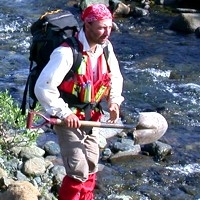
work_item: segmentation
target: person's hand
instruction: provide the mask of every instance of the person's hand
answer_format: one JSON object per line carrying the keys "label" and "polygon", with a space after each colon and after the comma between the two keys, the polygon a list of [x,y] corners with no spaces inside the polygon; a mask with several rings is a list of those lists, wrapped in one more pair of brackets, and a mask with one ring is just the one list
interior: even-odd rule
{"label": "person's hand", "polygon": [[78,117],[74,114],[71,114],[65,118],[64,121],[67,127],[72,128],[78,128],[82,125],[81,124]]}
{"label": "person's hand", "polygon": [[111,104],[109,108],[110,116],[110,118],[106,121],[109,123],[116,123],[119,118],[119,105],[115,103],[114,103],[112,104]]}

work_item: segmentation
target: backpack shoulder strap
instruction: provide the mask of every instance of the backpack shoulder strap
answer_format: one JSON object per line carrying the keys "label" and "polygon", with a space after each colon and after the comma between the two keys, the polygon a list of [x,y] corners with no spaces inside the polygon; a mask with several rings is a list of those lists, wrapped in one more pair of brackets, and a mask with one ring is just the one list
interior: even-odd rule
{"label": "backpack shoulder strap", "polygon": [[67,79],[71,77],[78,69],[82,61],[83,56],[81,50],[79,42],[77,38],[75,37],[70,37],[66,39],[65,42],[71,47],[73,55],[73,59],[74,61],[71,69],[67,75],[66,75],[65,79]]}
{"label": "backpack shoulder strap", "polygon": [[110,70],[111,72],[110,67],[108,63],[109,52],[108,49],[108,45],[107,45],[103,48],[103,52],[107,63],[108,70],[110,73]]}
{"label": "backpack shoulder strap", "polygon": [[108,50],[108,45],[106,45],[103,49],[104,57],[105,55],[106,60],[108,60],[108,55],[109,57],[108,53],[109,55]]}

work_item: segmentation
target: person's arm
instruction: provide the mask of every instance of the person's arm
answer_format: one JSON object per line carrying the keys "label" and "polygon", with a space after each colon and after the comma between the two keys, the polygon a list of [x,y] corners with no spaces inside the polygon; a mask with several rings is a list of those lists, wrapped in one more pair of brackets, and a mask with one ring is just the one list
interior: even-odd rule
{"label": "person's arm", "polygon": [[108,63],[110,67],[111,75],[111,87],[108,102],[109,109],[110,115],[110,119],[107,121],[111,123],[116,123],[119,117],[119,111],[121,103],[124,101],[124,97],[122,96],[123,82],[123,78],[120,70],[118,61],[113,50],[111,43],[109,43],[108,46],[109,55],[108,59]]}
{"label": "person's arm", "polygon": [[57,87],[60,85],[65,76],[71,68],[73,63],[73,54],[71,48],[65,47],[57,47],[59,48],[55,49],[51,55],[50,60],[41,73],[36,83],[35,88],[35,94],[38,99],[38,100],[47,113],[53,116],[56,116],[62,119],[63,119],[72,114],[72,112],[68,106],[60,96],[60,94]]}

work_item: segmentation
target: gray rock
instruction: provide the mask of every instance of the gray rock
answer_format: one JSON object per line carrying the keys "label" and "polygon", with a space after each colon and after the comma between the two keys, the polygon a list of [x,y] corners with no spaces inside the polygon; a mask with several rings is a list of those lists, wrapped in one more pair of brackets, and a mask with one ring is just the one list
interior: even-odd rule
{"label": "gray rock", "polygon": [[137,7],[136,6],[132,12],[132,14],[134,17],[138,17],[147,16],[149,13],[150,12],[146,9],[141,8]]}
{"label": "gray rock", "polygon": [[25,147],[21,148],[20,157],[27,159],[28,159],[36,157],[42,157],[45,153],[46,152],[42,149],[36,146],[31,146],[33,147]]}
{"label": "gray rock", "polygon": [[52,168],[51,167],[50,173],[52,173],[52,176],[53,174],[55,180],[56,180],[57,183],[61,183],[66,174],[66,172],[64,166],[57,165],[55,166]]}
{"label": "gray rock", "polygon": [[130,12],[131,8],[125,4],[121,2],[117,3],[115,3],[116,5],[114,7],[113,11],[113,15],[116,19],[118,17],[127,16]]}
{"label": "gray rock", "polygon": [[120,139],[118,139],[118,141],[113,144],[112,148],[113,152],[126,151],[128,151],[134,149],[134,145],[133,140],[124,138]]}
{"label": "gray rock", "polygon": [[32,158],[26,161],[24,164],[23,170],[25,174],[30,175],[40,175],[44,173],[46,169],[45,165],[45,161],[44,158],[34,157],[36,158]]}
{"label": "gray rock", "polygon": [[200,14],[198,13],[182,13],[178,15],[172,22],[170,26],[170,29],[175,31],[187,33],[194,33],[197,28],[200,27]]}
{"label": "gray rock", "polygon": [[111,163],[114,164],[122,162],[130,161],[133,157],[133,156],[137,155],[141,152],[141,148],[140,145],[134,145],[134,147],[127,151],[120,151],[115,154],[113,154],[110,158]]}
{"label": "gray rock", "polygon": [[162,160],[166,158],[166,156],[171,155],[172,151],[172,147],[170,145],[163,143],[159,141],[156,141],[156,142],[149,144],[143,145],[145,146],[141,149],[148,152],[150,152],[148,153],[156,158],[156,160]]}
{"label": "gray rock", "polygon": [[105,160],[106,160],[111,157],[112,153],[111,149],[107,148],[105,148],[102,152],[102,158],[100,159]]}
{"label": "gray rock", "polygon": [[17,170],[15,174],[15,175],[17,179],[17,180],[22,181],[29,181],[27,177],[26,178],[26,174],[25,176],[21,171]]}
{"label": "gray rock", "polygon": [[35,187],[30,183],[26,181],[16,181],[9,185],[7,191],[1,194],[0,195],[0,200],[38,200],[38,198],[40,195],[40,193],[36,187]]}
{"label": "gray rock", "polygon": [[104,4],[108,6],[109,5],[108,1],[109,2],[108,0],[81,0],[80,2],[80,6],[81,10],[83,10],[89,6],[96,3],[100,3]]}
{"label": "gray rock", "polygon": [[58,144],[56,142],[52,141],[50,141],[46,142],[46,144],[44,145],[44,149],[48,155],[56,155],[60,154],[60,148]]}
{"label": "gray rock", "polygon": [[195,30],[195,34],[197,38],[200,38],[200,27],[199,27]]}

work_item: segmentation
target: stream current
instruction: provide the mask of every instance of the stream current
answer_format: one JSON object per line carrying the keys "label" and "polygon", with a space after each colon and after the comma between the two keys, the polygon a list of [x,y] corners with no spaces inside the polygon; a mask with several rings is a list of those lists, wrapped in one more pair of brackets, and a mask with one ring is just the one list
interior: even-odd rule
{"label": "stream current", "polygon": [[[124,79],[124,88],[123,93],[125,100],[122,106],[122,115],[125,122],[133,122],[138,112],[145,111],[156,111],[161,113],[167,120],[169,124],[169,128],[166,133],[160,140],[172,146],[173,154],[168,157],[163,161],[158,163],[148,161],[152,158],[143,158],[143,162],[131,163],[123,163],[119,166],[117,166],[119,174],[126,183],[123,187],[124,194],[134,195],[133,191],[140,191],[141,195],[141,199],[200,199],[200,142],[199,138],[200,130],[200,83],[199,79],[200,75],[199,40],[194,34],[183,34],[174,32],[168,29],[175,15],[163,9],[162,11],[160,9],[150,11],[149,16],[135,18],[133,17],[124,18],[115,20],[121,32],[113,32],[110,38],[112,42],[117,56],[119,60],[121,69]],[[17,103],[21,101],[23,91],[25,83],[29,70],[29,48],[31,40],[31,36],[29,29],[32,23],[45,11],[57,8],[70,9],[78,17],[79,11],[76,7],[71,7],[72,3],[67,3],[63,0],[58,1],[48,0],[41,1],[35,0],[1,0],[0,9],[0,91],[8,89]],[[141,169],[141,177],[134,176],[134,170]],[[117,192],[112,185],[111,195]],[[114,179],[110,182],[117,184]]]}

